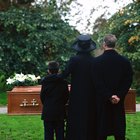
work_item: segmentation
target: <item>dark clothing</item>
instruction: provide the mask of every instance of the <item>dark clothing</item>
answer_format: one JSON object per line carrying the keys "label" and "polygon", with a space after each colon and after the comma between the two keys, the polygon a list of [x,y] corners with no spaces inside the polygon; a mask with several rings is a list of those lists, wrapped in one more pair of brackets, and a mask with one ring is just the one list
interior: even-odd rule
{"label": "dark clothing", "polygon": [[67,132],[66,136],[67,140],[94,140],[95,138],[96,133],[95,130],[96,125],[95,124],[95,104],[94,91],[92,83],[91,75],[90,71],[91,67],[91,64],[94,59],[89,53],[79,53],[75,56],[71,57],[69,61],[63,74],[63,77],[68,77],[66,76],[71,75],[71,89],[69,101],[68,112],[68,121]]}
{"label": "dark clothing", "polygon": [[[125,140],[125,136],[114,136],[115,140]],[[103,136],[97,138],[99,139],[96,140],[107,140],[107,136],[101,137]]]}
{"label": "dark clothing", "polygon": [[57,120],[63,120],[65,116],[65,104],[67,103],[68,97],[68,87],[67,82],[62,79],[57,77],[57,75],[53,74],[54,75],[50,75],[44,78],[41,83],[42,83],[42,86],[40,96],[41,101],[43,105],[42,116],[41,118],[44,120],[52,121]]}
{"label": "dark clothing", "polygon": [[42,81],[42,86],[40,96],[41,101],[43,105],[42,114],[41,119],[44,120],[44,136],[45,140],[54,140],[54,131],[56,135],[56,140],[64,140],[64,120],[66,116],[65,104],[67,103],[68,97],[68,87],[67,82],[60,78],[55,74],[45,77]]}
{"label": "dark clothing", "polygon": [[64,140],[64,121],[48,121],[44,120],[44,140],[54,140],[54,131],[56,135],[56,140]]}
{"label": "dark clothing", "polygon": [[[133,76],[132,68],[130,63],[127,59],[120,55],[114,50],[106,50],[102,55],[96,58],[93,65],[93,79],[95,86],[97,97],[96,96],[97,116],[97,129],[98,133],[97,133],[99,137],[102,136],[116,135],[117,136],[124,137],[125,135],[126,123],[125,119],[124,100],[127,93],[131,85],[132,81],[132,74]],[[110,99],[112,95],[116,95],[120,98],[120,102],[117,104],[112,104],[109,99]]]}

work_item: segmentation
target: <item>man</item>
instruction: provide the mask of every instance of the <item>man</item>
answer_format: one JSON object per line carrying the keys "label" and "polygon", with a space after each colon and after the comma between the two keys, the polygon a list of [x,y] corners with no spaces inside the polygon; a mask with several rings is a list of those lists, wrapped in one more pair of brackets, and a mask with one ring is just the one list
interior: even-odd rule
{"label": "man", "polygon": [[50,61],[48,65],[48,73],[49,73],[42,81],[42,86],[40,96],[41,101],[43,105],[42,114],[42,118],[44,125],[44,140],[54,140],[54,132],[56,135],[56,140],[64,140],[64,128],[65,110],[65,104],[67,103],[68,97],[68,92],[69,94],[67,82],[60,78],[58,78],[59,65],[57,62],[53,61]]}
{"label": "man", "polygon": [[73,49],[77,51],[77,53],[75,56],[71,57],[62,76],[65,78],[69,75],[71,75],[71,90],[69,99],[68,114],[68,122],[66,138],[68,140],[94,140],[95,138],[96,133],[95,131],[96,127],[95,122],[95,100],[95,95],[94,90],[92,84],[92,80],[90,71],[92,62],[95,59],[91,56],[90,52],[96,48],[96,45],[94,41],[92,41],[89,35],[79,35],[76,40],[72,46]]}
{"label": "man", "polygon": [[116,39],[115,35],[109,34],[104,37],[103,43],[104,53],[96,58],[93,65],[94,66],[92,71],[93,73],[93,80],[95,85],[96,93],[97,116],[97,128],[98,140],[106,140],[107,136],[114,135],[115,139],[116,140],[125,140],[125,136],[126,122],[125,118],[124,101],[126,95],[131,85],[132,81],[132,76],[133,74],[131,65],[127,58],[124,57],[117,53],[114,48],[115,48],[116,43],[117,39]]}

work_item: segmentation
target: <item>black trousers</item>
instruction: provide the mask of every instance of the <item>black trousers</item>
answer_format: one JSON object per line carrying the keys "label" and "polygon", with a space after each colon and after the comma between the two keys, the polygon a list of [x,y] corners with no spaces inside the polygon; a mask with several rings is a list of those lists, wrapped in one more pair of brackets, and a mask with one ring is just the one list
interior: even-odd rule
{"label": "black trousers", "polygon": [[44,140],[54,140],[54,133],[56,136],[56,140],[64,140],[64,121],[63,120],[59,121],[45,121],[44,119]]}
{"label": "black trousers", "polygon": [[[125,140],[125,136],[114,136],[115,140]],[[103,137],[98,138],[98,140],[107,140],[107,136]]]}

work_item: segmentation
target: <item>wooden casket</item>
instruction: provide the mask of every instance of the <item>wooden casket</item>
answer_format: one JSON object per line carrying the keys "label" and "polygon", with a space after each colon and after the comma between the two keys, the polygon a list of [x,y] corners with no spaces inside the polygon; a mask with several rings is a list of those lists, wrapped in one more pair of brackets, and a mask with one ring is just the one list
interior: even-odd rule
{"label": "wooden casket", "polygon": [[125,112],[128,113],[136,113],[136,90],[134,89],[130,89],[127,94],[125,98],[125,103],[124,101],[125,107]]}
{"label": "wooden casket", "polygon": [[[14,90],[6,92],[8,93],[8,114],[11,115],[20,115],[37,114],[41,114],[42,109],[42,105],[40,99],[40,95],[41,85],[37,85],[39,86],[34,86],[16,87],[12,89]],[[126,96],[125,101],[125,112],[128,113],[135,113],[136,111],[136,90],[131,88]],[[70,90],[70,85],[69,88]]]}
{"label": "wooden casket", "polygon": [[42,105],[40,99],[40,94],[41,86],[39,85],[37,86],[23,86],[23,87],[21,86],[13,88],[13,90],[11,91],[6,92],[8,93],[8,114],[11,115],[16,115],[33,114],[41,114],[42,109]]}

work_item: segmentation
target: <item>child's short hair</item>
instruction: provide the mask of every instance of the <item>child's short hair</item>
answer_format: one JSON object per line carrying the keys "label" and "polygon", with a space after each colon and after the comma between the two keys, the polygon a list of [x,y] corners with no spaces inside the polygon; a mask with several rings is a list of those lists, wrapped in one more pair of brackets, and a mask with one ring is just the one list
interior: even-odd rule
{"label": "child's short hair", "polygon": [[59,69],[59,63],[55,61],[50,61],[48,64],[48,69],[51,74],[53,74],[58,73]]}

